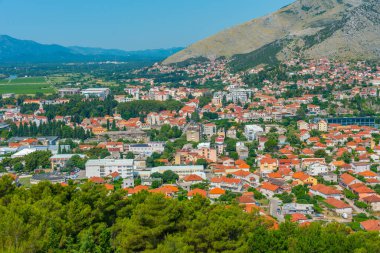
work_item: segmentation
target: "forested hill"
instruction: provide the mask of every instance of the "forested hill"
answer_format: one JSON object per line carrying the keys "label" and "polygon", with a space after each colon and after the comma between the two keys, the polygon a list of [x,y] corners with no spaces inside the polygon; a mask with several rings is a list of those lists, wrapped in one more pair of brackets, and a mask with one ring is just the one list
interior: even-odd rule
{"label": "forested hill", "polygon": [[66,62],[113,61],[161,61],[171,55],[181,50],[182,48],[159,49],[153,50],[127,51],[112,49],[93,48],[85,47],[66,47],[59,45],[50,45],[42,44],[29,40],[21,40],[5,35],[0,35],[0,64],[33,63],[68,63]]}
{"label": "forested hill", "polygon": [[380,242],[378,233],[354,232],[343,224],[334,223],[323,225],[316,223],[301,227],[291,223],[283,223],[276,231],[271,221],[254,213],[250,214],[244,213],[240,207],[236,206],[211,205],[208,200],[197,197],[191,200],[177,200],[165,198],[160,195],[154,195],[144,192],[125,198],[125,191],[107,192],[104,186],[87,183],[80,187],[73,185],[63,186],[44,183],[32,186],[31,189],[17,188],[9,176],[4,176],[0,181],[0,252],[120,252],[379,252]]}

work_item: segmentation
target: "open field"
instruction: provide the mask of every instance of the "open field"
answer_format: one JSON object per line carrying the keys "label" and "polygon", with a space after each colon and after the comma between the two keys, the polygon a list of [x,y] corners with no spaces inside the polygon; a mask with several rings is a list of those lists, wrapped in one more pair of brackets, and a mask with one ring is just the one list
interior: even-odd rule
{"label": "open field", "polygon": [[18,78],[10,80],[5,79],[1,80],[0,81],[0,94],[8,93],[23,94],[34,94],[38,92],[45,93],[54,93],[54,88],[50,85],[52,84],[47,83],[45,78],[43,77],[28,77],[26,78]]}

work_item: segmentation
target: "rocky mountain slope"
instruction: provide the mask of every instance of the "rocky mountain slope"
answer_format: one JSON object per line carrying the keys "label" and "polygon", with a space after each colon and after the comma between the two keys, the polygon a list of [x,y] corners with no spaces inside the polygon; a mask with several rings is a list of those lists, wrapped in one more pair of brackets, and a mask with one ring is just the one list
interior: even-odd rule
{"label": "rocky mountain slope", "polygon": [[204,57],[211,59],[222,57],[233,57],[233,63],[238,69],[262,63],[271,63],[296,57],[313,58],[327,57],[331,58],[356,59],[380,59],[380,0],[298,0],[276,12],[224,31],[204,40],[194,44],[165,60],[165,64],[180,62],[193,58]]}

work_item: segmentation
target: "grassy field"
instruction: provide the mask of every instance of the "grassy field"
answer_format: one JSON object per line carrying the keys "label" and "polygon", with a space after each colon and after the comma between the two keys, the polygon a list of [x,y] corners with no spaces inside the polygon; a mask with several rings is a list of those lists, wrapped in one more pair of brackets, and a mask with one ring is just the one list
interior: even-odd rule
{"label": "grassy field", "polygon": [[27,77],[25,78],[18,78],[10,80],[5,79],[1,80],[0,81],[0,94],[8,93],[23,94],[36,94],[37,92],[46,93],[52,93],[54,92],[54,88],[48,83],[44,77]]}

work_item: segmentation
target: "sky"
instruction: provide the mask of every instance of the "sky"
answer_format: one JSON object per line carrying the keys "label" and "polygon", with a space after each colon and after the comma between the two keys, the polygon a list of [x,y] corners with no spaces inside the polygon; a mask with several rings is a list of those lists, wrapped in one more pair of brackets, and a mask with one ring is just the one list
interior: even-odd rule
{"label": "sky", "polygon": [[111,48],[127,50],[138,50],[186,46],[205,38],[225,29],[245,22],[272,12],[294,1],[295,0],[0,0],[0,34],[7,35],[20,39],[27,39],[46,44],[58,44],[66,46],[81,46]]}

